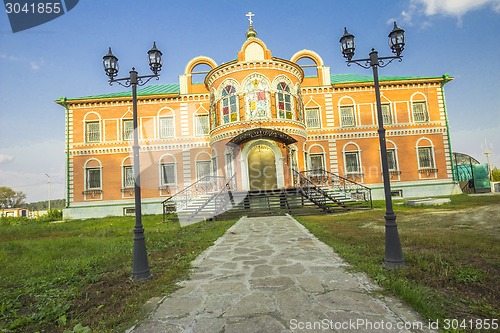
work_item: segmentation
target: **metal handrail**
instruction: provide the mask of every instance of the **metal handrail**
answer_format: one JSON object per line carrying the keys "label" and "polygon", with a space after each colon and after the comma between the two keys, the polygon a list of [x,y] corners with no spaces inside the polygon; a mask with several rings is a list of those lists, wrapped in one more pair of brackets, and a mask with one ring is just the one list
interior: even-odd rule
{"label": "metal handrail", "polygon": [[326,211],[331,211],[331,209],[327,206],[326,202],[328,197],[326,194],[326,192],[313,183],[313,182],[303,175],[295,170],[292,170],[295,176],[298,178],[299,182],[298,181],[299,189],[301,194],[319,207]]}
{"label": "metal handrail", "polygon": [[206,200],[204,204],[199,207],[190,217],[189,219],[194,219],[211,201],[215,201],[214,210],[211,216],[216,216],[225,211],[227,207],[227,203],[230,202],[230,198],[232,194],[230,188],[231,188],[230,184],[231,184],[236,174],[234,174],[225,184],[218,193],[214,193],[211,197]]}
{"label": "metal handrail", "polygon": [[185,188],[181,191],[167,198],[162,202],[163,208],[163,216],[165,222],[165,215],[168,213],[173,213],[181,210],[186,208],[189,202],[198,196],[218,191],[225,186],[223,182],[225,177],[219,176],[208,175],[191,184]]}
{"label": "metal handrail", "polygon": [[321,186],[325,186],[341,192],[345,195],[349,195],[353,199],[358,200],[362,200],[370,203],[370,207],[373,208],[372,196],[372,192],[371,188],[341,176],[328,171],[324,169],[317,169],[311,170],[302,171],[301,174],[308,175],[312,175],[305,178],[307,178],[317,185]]}

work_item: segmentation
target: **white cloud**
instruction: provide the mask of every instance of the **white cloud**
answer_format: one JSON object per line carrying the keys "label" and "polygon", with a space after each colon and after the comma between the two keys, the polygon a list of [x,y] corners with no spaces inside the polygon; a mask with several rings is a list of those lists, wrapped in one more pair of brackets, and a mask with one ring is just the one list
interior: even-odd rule
{"label": "white cloud", "polygon": [[500,0],[412,0],[412,3],[418,6],[419,5],[423,6],[425,15],[430,16],[439,14],[460,17],[468,12],[490,5],[494,11],[499,11],[500,7]]}
{"label": "white cloud", "polygon": [[461,25],[463,16],[469,12],[483,8],[488,7],[495,12],[500,13],[500,0],[410,0],[408,9],[402,11],[400,15],[401,21],[404,25],[413,25],[414,18],[418,15],[418,21],[421,28],[427,28],[432,24],[424,18],[436,15],[440,15],[456,17],[458,20],[458,24]]}
{"label": "white cloud", "polygon": [[0,53],[0,60],[3,60],[13,62],[20,62],[25,65],[29,65],[31,69],[31,70],[35,71],[39,70],[41,66],[45,64],[44,58],[40,58],[39,60],[29,60],[25,58],[21,58],[8,54],[4,53]]}
{"label": "white cloud", "polygon": [[0,163],[3,163],[4,162],[13,160],[13,157],[9,155],[4,154],[0,154]]}

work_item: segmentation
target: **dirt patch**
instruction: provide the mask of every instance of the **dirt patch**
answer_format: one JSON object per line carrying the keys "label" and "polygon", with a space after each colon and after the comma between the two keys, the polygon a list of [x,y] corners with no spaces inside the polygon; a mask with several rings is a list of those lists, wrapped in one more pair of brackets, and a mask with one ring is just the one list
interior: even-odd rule
{"label": "dirt patch", "polygon": [[500,239],[500,205],[489,205],[475,208],[469,208],[456,210],[442,209],[437,209],[437,210],[412,213],[403,213],[398,215],[398,222],[404,223],[407,222],[416,222],[416,227],[421,227],[425,226],[430,227],[437,224],[441,227],[446,227],[452,229],[475,229],[488,230],[488,233],[494,236],[495,238]]}

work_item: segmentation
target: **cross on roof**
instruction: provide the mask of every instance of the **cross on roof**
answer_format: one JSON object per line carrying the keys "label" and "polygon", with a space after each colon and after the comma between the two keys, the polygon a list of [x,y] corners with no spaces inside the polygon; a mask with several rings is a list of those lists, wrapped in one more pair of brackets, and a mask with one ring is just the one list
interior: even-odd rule
{"label": "cross on roof", "polygon": [[255,16],[252,12],[249,12],[245,15],[247,16],[250,23],[251,26],[253,22],[252,20],[252,17]]}

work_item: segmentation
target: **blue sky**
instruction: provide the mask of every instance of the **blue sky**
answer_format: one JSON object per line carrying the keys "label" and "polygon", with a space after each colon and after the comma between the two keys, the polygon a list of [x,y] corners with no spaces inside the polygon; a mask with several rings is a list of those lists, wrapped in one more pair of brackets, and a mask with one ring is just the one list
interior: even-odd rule
{"label": "blue sky", "polygon": [[6,13],[0,13],[0,184],[26,193],[28,202],[48,199],[47,173],[51,181],[51,199],[64,198],[65,157],[64,109],[53,102],[61,96],[74,97],[122,91],[121,86],[109,86],[102,67],[102,58],[110,45],[120,61],[121,75],[135,66],[140,74],[149,74],[146,53],[155,41],[164,55],[164,64],[159,83],[177,83],[188,61],[199,55],[209,56],[219,64],[234,59],[244,40],[248,24],[246,12],[253,11],[254,28],[276,57],[288,59],[298,50],[309,49],[319,53],[332,73],[354,73],[370,75],[370,71],[355,66],[347,67],[340,53],[338,41],[345,25],[356,37],[357,57],[366,57],[373,46],[381,56],[390,54],[386,39],[394,19],[406,32],[407,40],[403,63],[396,62],[380,70],[380,75],[421,75],[438,76],[448,73],[455,78],[445,88],[453,150],[470,154],[485,163],[484,149],[490,149],[492,165],[500,166],[500,0],[460,0],[302,1],[230,0],[224,1],[100,0],[81,0],[75,8],[57,19],[25,31],[12,33]]}

